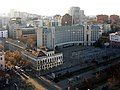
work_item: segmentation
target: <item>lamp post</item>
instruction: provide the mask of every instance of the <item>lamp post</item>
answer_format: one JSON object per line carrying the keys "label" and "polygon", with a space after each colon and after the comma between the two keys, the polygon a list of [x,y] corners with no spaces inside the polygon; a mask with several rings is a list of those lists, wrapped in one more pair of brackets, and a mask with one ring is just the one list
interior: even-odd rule
{"label": "lamp post", "polygon": [[8,43],[8,49],[10,52],[10,45],[7,40],[6,42],[5,40],[6,46]]}
{"label": "lamp post", "polygon": [[108,45],[109,47],[109,43],[107,41],[105,44],[104,42],[105,49],[105,53],[107,58],[107,49],[106,49]]}

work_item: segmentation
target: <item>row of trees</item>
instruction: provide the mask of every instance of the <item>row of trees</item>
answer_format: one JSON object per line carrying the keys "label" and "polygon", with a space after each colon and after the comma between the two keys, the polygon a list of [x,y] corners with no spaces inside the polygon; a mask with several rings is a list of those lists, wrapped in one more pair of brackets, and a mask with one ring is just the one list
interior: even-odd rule
{"label": "row of trees", "polygon": [[22,66],[27,65],[28,65],[28,61],[23,59],[21,56],[20,52],[18,51],[6,51],[5,56],[6,64],[8,67],[12,67],[16,65],[20,66],[19,65],[21,66],[22,64]]}

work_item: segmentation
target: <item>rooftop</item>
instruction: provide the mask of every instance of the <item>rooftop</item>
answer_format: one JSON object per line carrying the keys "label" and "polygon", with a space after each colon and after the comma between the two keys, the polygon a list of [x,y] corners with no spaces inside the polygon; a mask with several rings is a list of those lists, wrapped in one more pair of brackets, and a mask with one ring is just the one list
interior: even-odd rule
{"label": "rooftop", "polygon": [[111,33],[111,35],[116,35],[120,36],[120,30],[119,32]]}
{"label": "rooftop", "polygon": [[35,34],[35,29],[33,28],[21,28],[23,34]]}
{"label": "rooftop", "polygon": [[0,28],[0,31],[6,31],[6,29],[2,28]]}
{"label": "rooftop", "polygon": [[39,48],[47,52],[51,51],[55,51],[52,49],[47,48],[44,46],[42,46]]}
{"label": "rooftop", "polygon": [[46,56],[42,51],[39,51],[38,56],[39,57]]}

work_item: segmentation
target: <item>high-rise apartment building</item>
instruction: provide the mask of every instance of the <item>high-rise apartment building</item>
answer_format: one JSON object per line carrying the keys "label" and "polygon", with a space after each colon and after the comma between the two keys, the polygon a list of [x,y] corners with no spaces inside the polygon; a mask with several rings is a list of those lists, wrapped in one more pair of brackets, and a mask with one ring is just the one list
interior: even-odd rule
{"label": "high-rise apartment building", "polygon": [[84,11],[85,10],[80,10],[80,7],[71,7],[69,11],[69,13],[72,17],[72,24],[81,24],[82,23],[84,18],[85,18]]}

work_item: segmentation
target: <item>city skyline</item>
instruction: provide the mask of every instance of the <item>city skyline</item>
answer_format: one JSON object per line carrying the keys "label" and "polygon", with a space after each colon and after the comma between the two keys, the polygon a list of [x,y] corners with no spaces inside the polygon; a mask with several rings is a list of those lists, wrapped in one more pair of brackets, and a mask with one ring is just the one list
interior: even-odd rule
{"label": "city skyline", "polygon": [[5,0],[1,1],[1,7],[0,5],[1,11],[0,9],[1,13],[9,13],[10,9],[15,9],[19,11],[24,12],[33,13],[41,15],[46,15],[51,16],[56,14],[65,15],[63,14],[68,13],[69,8],[73,6],[77,6],[81,8],[81,10],[84,10],[85,11],[85,15],[90,15],[105,14],[109,15],[114,14],[120,15],[120,6],[119,8],[120,1],[116,0],[117,1],[110,0],[109,2],[105,0],[103,1],[105,2],[96,0],[89,1],[87,0],[62,0],[58,1],[54,0],[46,1],[48,0],[28,0],[30,1],[26,0],[13,0],[7,1],[9,0]]}

